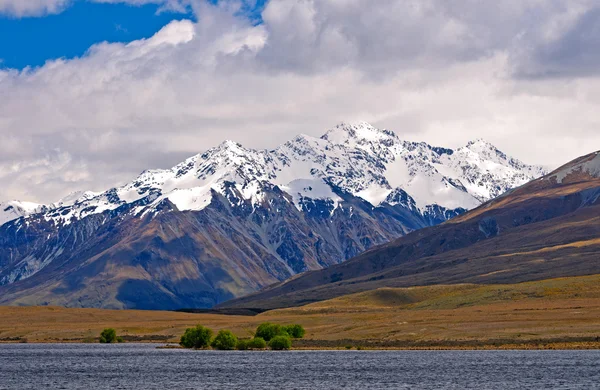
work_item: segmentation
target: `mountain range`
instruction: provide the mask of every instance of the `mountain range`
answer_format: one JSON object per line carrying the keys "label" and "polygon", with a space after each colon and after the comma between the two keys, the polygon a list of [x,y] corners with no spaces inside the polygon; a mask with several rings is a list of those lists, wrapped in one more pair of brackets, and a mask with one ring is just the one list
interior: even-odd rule
{"label": "mountain range", "polygon": [[468,283],[482,284],[515,283],[561,277],[600,274],[600,152],[595,152],[572,161],[547,175],[506,193],[464,214],[437,226],[422,229],[368,251],[346,262],[322,270],[309,272],[249,296],[225,303],[224,307],[267,309],[303,305],[344,295],[386,287],[407,287],[428,285]]}
{"label": "mountain range", "polygon": [[186,307],[208,307],[255,291],[303,272],[335,266],[367,250],[417,230],[443,223],[546,173],[542,167],[528,165],[509,157],[487,142],[478,139],[456,150],[401,140],[393,131],[377,129],[362,121],[354,124],[340,124],[319,138],[301,135],[273,150],[254,150],[230,141],[190,158],[170,169],[145,171],[130,183],[100,193],[88,192],[75,193],[53,204],[44,205],[15,201],[0,204],[0,304],[35,305],[53,304],[72,307],[171,309]]}

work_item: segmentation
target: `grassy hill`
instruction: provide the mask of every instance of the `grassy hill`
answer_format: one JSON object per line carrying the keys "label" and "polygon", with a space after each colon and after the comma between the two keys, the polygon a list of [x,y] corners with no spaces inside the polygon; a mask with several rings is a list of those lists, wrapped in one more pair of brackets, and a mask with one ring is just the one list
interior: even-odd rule
{"label": "grassy hill", "polygon": [[318,348],[343,348],[347,346],[382,348],[565,348],[600,347],[600,274],[507,285],[448,285],[402,288],[385,288],[345,296],[300,307],[269,311],[253,317],[152,311],[81,309],[69,309],[53,307],[0,307],[0,341],[59,342],[93,341],[104,327],[113,327],[129,341],[176,342],[186,328],[199,323],[217,330],[225,328],[230,329],[240,337],[248,337],[260,322],[299,323],[307,328],[306,339],[296,344],[297,347]]}

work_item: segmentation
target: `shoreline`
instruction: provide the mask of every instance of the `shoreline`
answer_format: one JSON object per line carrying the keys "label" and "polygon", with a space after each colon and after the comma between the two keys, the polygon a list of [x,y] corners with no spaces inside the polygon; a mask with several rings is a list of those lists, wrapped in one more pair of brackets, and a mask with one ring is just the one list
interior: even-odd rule
{"label": "shoreline", "polygon": [[[578,337],[570,340],[561,339],[533,340],[525,340],[518,342],[511,340],[453,340],[433,342],[429,341],[416,342],[371,340],[319,340],[307,339],[295,340],[291,351],[466,351],[471,350],[475,351],[510,350],[600,350],[600,337],[590,337],[582,338]],[[22,338],[17,337],[0,339],[0,345],[19,344],[99,344],[98,340],[70,339],[60,339],[38,340],[30,342]],[[136,340],[129,340],[124,336],[127,341],[122,344],[141,344],[156,345],[156,349],[185,349],[172,340],[161,340],[135,337]]]}

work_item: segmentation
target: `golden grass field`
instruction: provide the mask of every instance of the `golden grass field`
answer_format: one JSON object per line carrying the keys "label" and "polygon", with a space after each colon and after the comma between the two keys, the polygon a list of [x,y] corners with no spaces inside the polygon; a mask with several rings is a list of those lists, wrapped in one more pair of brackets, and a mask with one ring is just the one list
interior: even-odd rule
{"label": "golden grass field", "polygon": [[555,279],[511,285],[458,285],[403,288],[385,288],[346,296],[297,308],[274,310],[253,317],[152,311],[83,309],[69,309],[57,307],[0,307],[0,342],[93,342],[103,328],[114,327],[128,341],[176,342],[186,328],[199,324],[218,330],[228,328],[241,337],[249,337],[259,323],[268,321],[282,323],[300,323],[307,329],[307,336],[296,346],[310,348],[355,346],[385,348],[600,348],[600,275]]}

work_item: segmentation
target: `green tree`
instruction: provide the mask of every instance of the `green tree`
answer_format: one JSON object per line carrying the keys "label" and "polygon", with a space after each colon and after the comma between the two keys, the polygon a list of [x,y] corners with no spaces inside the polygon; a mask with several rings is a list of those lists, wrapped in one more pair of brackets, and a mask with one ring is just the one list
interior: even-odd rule
{"label": "green tree", "polygon": [[220,330],[215,338],[212,342],[211,346],[216,349],[221,350],[234,350],[238,342],[237,338],[231,331],[227,330]]}
{"label": "green tree", "polygon": [[291,340],[289,336],[285,336],[279,335],[281,336],[276,336],[272,339],[271,339],[269,343],[269,347],[273,350],[288,350],[291,348],[292,344]]}
{"label": "green tree", "polygon": [[101,332],[100,337],[100,343],[114,343],[118,341],[117,339],[117,335],[115,329],[111,328],[106,328]]}
{"label": "green tree", "polygon": [[268,342],[275,337],[280,335],[284,336],[288,334],[285,331],[284,327],[278,324],[267,323],[263,323],[259,325],[255,334],[255,337],[259,337],[263,339]]}
{"label": "green tree", "polygon": [[259,337],[256,337],[249,341],[248,348],[251,349],[264,349],[267,347],[267,343],[266,342],[263,338]]}
{"label": "green tree", "polygon": [[188,328],[183,335],[180,340],[180,345],[186,348],[205,348],[209,346],[213,331],[200,325],[198,325],[194,328]]}
{"label": "green tree", "polygon": [[297,324],[291,324],[293,325],[288,325],[284,327],[285,332],[292,338],[296,339],[300,339],[304,337],[305,333],[306,333],[304,328],[301,325]]}

